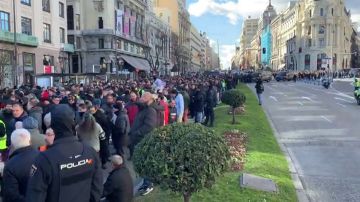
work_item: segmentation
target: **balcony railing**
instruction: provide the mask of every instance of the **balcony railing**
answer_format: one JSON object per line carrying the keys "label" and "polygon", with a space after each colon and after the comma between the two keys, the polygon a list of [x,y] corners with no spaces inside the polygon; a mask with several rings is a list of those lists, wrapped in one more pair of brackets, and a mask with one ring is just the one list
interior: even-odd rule
{"label": "balcony railing", "polygon": [[[17,43],[23,45],[28,46],[32,46],[37,47],[38,45],[38,39],[37,37],[24,34],[20,33],[16,33],[16,39]],[[4,31],[0,31],[0,41],[12,43],[14,43],[14,33],[12,32]]]}

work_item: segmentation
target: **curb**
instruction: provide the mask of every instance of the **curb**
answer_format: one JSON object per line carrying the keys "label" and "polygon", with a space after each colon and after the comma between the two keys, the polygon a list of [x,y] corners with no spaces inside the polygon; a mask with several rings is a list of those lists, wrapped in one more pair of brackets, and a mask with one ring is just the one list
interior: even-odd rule
{"label": "curb", "polygon": [[[279,134],[272,120],[271,121],[271,117],[266,109],[262,107],[265,114],[271,127],[277,142],[280,147],[281,150],[285,156],[286,160],[287,160],[290,173],[292,179],[294,184],[297,196],[299,202],[309,202],[311,201],[304,188],[304,186],[301,180],[300,179],[298,172],[295,166],[294,160],[292,159],[289,151],[285,146],[285,144],[279,142]],[[251,86],[247,85],[251,90]]]}

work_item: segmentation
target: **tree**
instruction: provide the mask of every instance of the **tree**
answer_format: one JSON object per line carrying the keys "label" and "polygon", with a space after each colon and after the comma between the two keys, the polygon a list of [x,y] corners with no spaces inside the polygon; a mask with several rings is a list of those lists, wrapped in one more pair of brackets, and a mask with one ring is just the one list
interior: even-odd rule
{"label": "tree", "polygon": [[232,108],[232,113],[233,117],[232,124],[235,124],[235,110],[236,108],[241,106],[245,103],[246,99],[245,95],[239,90],[237,89],[234,89],[226,91],[223,94],[222,99],[221,99],[223,103],[231,106]]}
{"label": "tree", "polygon": [[4,82],[6,76],[8,72],[8,66],[10,63],[11,54],[8,53],[10,52],[4,51],[0,51],[0,87],[3,88],[5,83]]}
{"label": "tree", "polygon": [[206,187],[209,188],[214,184],[216,178],[229,168],[229,164],[230,154],[229,149],[222,137],[218,135],[213,131],[199,124],[172,124],[158,129],[149,134],[139,143],[135,149],[133,157],[134,165],[137,172],[142,176],[148,177],[151,181],[165,189],[169,189],[177,193],[181,193],[185,202],[190,201],[192,194]]}

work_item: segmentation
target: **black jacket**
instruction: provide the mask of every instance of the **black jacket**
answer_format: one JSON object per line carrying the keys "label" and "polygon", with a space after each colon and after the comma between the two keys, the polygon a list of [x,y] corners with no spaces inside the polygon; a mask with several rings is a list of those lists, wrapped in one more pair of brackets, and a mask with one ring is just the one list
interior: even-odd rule
{"label": "black jacket", "polygon": [[74,129],[75,123],[75,115],[71,108],[67,105],[58,105],[51,112],[51,127],[54,131],[55,135],[55,140],[53,145],[47,150],[39,154],[34,163],[27,192],[27,201],[42,202],[42,201],[51,202],[61,202],[76,201],[78,202],[99,201],[102,192],[103,184],[103,179],[102,172],[98,155],[94,149],[79,142],[75,135]]}
{"label": "black jacket", "polygon": [[143,138],[146,134],[150,133],[157,125],[157,114],[156,110],[152,107],[141,103],[137,103],[139,107],[139,111],[136,116],[132,128],[131,126],[130,135],[130,144],[133,146],[137,145]]}
{"label": "black jacket", "polygon": [[202,93],[199,89],[198,91],[196,91],[194,96],[193,99],[193,111],[196,112],[203,112],[204,110],[204,96],[203,91]]}
{"label": "black jacket", "polygon": [[217,103],[215,102],[217,102],[216,99],[216,92],[213,86],[209,87],[209,88],[206,93],[206,97],[205,101],[207,109],[208,108],[213,108],[215,107]]}
{"label": "black jacket", "polygon": [[124,167],[123,165],[118,168],[114,169],[109,175],[105,184],[104,185],[104,190],[103,195],[108,201],[109,202],[129,202],[133,201],[133,184],[131,176],[128,170],[125,166]]}
{"label": "black jacket", "polygon": [[256,93],[259,94],[263,93],[264,89],[264,87],[263,83],[260,79],[256,82],[255,89],[256,89]]}
{"label": "black jacket", "polygon": [[21,148],[16,150],[10,155],[10,159],[6,162],[3,175],[3,181],[4,187],[3,185],[4,202],[20,202],[25,201],[25,197],[26,193],[28,180],[29,180],[31,167],[36,157],[40,153],[34,149],[30,146],[27,147]]}
{"label": "black jacket", "polygon": [[97,110],[95,114],[92,115],[95,117],[97,123],[101,126],[104,131],[106,135],[106,137],[110,137],[109,136],[111,133],[111,126],[110,121],[108,121],[106,116],[104,112],[103,111],[99,109],[100,110]]}
{"label": "black jacket", "polygon": [[117,117],[114,124],[112,132],[112,136],[115,137],[120,137],[127,136],[130,130],[130,126],[129,119],[127,113],[125,109],[122,110],[116,114],[117,116]]}

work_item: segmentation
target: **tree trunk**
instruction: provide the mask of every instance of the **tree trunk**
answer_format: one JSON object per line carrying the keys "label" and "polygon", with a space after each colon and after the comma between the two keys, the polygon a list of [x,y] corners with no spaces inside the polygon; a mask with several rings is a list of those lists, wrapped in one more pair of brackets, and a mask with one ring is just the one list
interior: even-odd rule
{"label": "tree trunk", "polygon": [[183,196],[184,202],[190,202],[191,194],[192,193],[184,193]]}
{"label": "tree trunk", "polygon": [[235,124],[235,108],[233,106],[232,111],[233,118],[232,123],[233,124]]}

